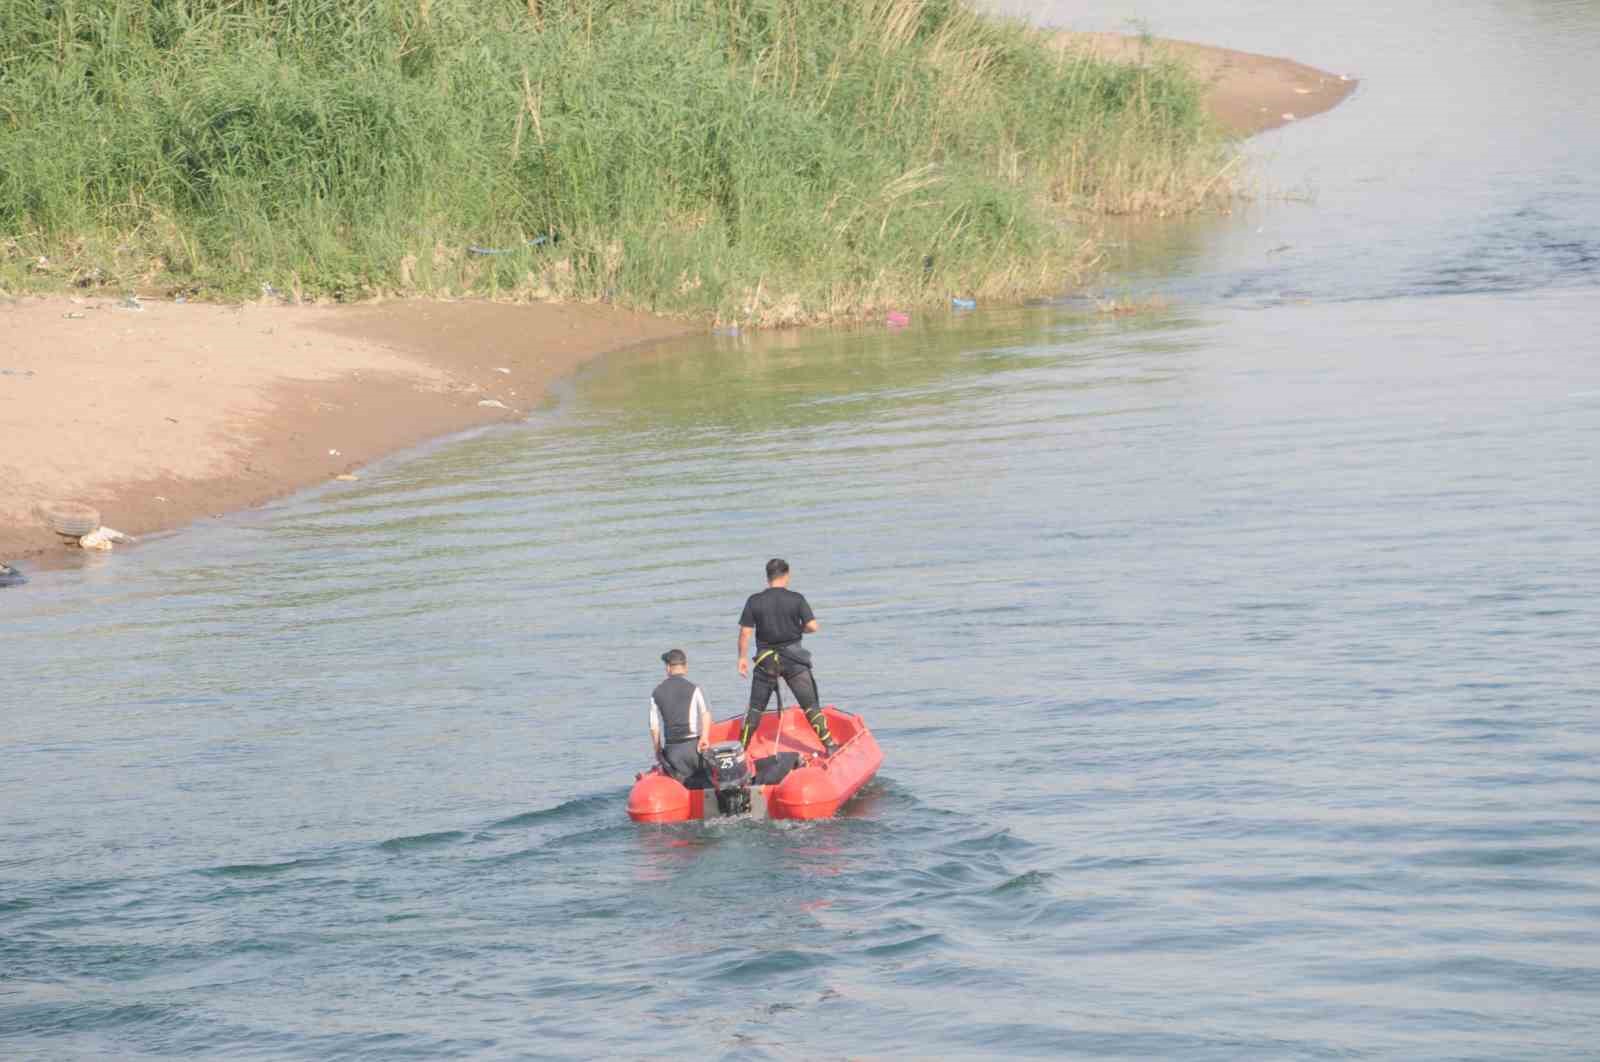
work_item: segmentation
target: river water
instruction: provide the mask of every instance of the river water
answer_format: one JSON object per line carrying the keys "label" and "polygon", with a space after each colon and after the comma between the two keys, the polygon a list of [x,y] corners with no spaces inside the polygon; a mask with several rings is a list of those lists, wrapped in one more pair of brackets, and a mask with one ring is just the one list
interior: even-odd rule
{"label": "river water", "polygon": [[[1395,10],[1368,0],[1334,11],[1166,0],[1136,9],[1156,32],[1297,57],[1364,80],[1341,109],[1252,142],[1262,197],[1235,214],[1144,233],[1108,287],[1167,305],[1133,317],[1097,318],[1075,300],[918,323],[911,330],[700,341],[612,358],[587,371],[532,421],[387,460],[353,483],[213,523],[0,594],[7,674],[0,730],[0,1055],[19,1058],[994,1057],[1592,1058],[1600,1003],[1600,476],[1600,136],[1600,3],[1463,0]],[[622,803],[646,752],[645,705],[662,649],[683,646],[719,717],[740,707],[735,617],[769,554],[789,557],[824,626],[813,642],[824,697],[867,716],[887,754],[879,779],[842,818],[818,823],[634,827]],[[1086,28],[1118,28],[1061,6],[1035,14]]]}

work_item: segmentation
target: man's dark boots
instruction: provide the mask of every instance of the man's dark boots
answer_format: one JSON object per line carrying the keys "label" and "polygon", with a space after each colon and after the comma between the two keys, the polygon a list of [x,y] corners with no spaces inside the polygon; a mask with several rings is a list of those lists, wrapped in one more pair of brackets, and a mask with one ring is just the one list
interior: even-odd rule
{"label": "man's dark boots", "polygon": [[824,755],[831,756],[841,747],[832,737],[825,717],[820,707],[806,711],[807,718],[823,746]]}

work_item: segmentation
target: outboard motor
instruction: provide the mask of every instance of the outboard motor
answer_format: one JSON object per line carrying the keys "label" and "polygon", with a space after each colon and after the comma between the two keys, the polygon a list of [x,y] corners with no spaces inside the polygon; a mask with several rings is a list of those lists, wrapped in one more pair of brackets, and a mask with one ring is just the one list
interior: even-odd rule
{"label": "outboard motor", "polygon": [[745,747],[738,741],[728,741],[711,746],[702,754],[705,768],[716,797],[719,812],[725,816],[749,812],[752,774]]}

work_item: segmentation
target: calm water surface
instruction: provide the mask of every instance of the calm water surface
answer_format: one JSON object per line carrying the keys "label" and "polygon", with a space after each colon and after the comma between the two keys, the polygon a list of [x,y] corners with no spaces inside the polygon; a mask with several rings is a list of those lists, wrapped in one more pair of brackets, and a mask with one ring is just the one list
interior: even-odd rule
{"label": "calm water surface", "polygon": [[[908,331],[708,341],[615,358],[591,369],[534,421],[385,462],[363,479],[0,592],[7,676],[0,727],[0,1055],[19,1058],[990,1057],[1592,1058],[1600,1003],[1600,476],[1600,208],[1597,204],[1600,4],[1468,2],[1283,15],[1264,4],[1147,4],[1153,30],[1297,56],[1365,79],[1341,110],[1254,143],[1263,184],[1316,195],[1264,198],[1234,217],[1175,227],[1129,251],[1118,286],[1164,292],[1171,309],[1122,320],[1086,317],[1074,303],[985,312]],[[888,755],[878,782],[834,822],[637,828],[622,810],[632,772],[646,763],[645,702],[662,649],[681,644],[720,716],[743,701],[733,662],[737,611],[770,554],[789,556],[825,627],[814,640],[824,697],[867,715]],[[1079,25],[1068,4],[1035,13]]]}

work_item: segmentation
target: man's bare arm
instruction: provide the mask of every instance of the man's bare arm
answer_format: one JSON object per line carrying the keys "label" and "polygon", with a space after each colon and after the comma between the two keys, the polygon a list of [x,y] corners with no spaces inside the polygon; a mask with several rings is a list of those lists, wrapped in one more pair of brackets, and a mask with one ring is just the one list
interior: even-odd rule
{"label": "man's bare arm", "polygon": [[754,633],[754,628],[741,626],[739,635],[738,644],[737,668],[740,675],[745,677],[748,673],[748,650],[751,639]]}
{"label": "man's bare arm", "polygon": [[803,629],[804,633],[816,633],[819,629],[819,625],[817,620],[813,618],[805,623]]}

